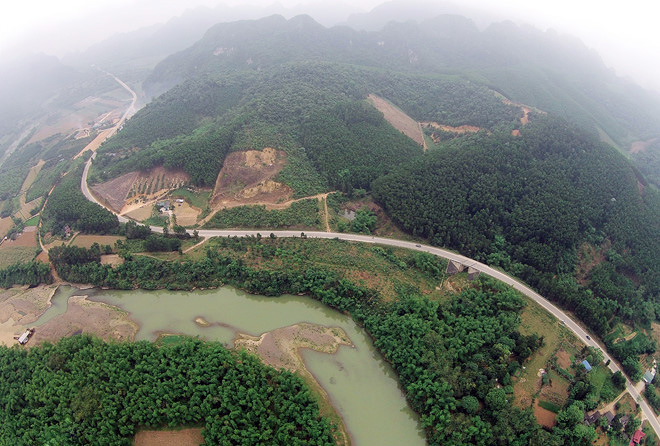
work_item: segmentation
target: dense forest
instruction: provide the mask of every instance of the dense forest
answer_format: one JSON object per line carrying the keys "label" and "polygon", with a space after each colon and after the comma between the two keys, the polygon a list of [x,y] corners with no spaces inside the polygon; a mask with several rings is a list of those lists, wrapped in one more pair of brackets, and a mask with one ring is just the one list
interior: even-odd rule
{"label": "dense forest", "polygon": [[88,444],[131,445],[137,429],[196,425],[204,428],[202,432],[207,445],[334,445],[333,429],[328,420],[320,417],[317,404],[300,378],[288,371],[277,371],[262,364],[256,356],[230,351],[220,344],[189,339],[175,345],[157,345],[144,341],[132,343],[106,343],[85,334],[62,339],[54,345],[45,343],[28,350],[0,346],[0,436],[3,444],[24,445],[84,445]]}
{"label": "dense forest", "polygon": [[129,121],[121,132],[101,147],[90,176],[90,182],[104,181],[135,169],[143,170],[159,165],[183,169],[190,174],[192,183],[203,187],[213,185],[226,155],[231,151],[274,146],[287,151],[289,166],[278,179],[292,187],[298,197],[325,191],[330,187],[348,191],[353,188],[368,188],[371,182],[394,166],[422,154],[420,147],[387,124],[380,113],[363,101],[373,92],[393,100],[419,120],[436,120],[449,125],[478,125],[490,130],[500,126],[511,129],[519,125],[520,109],[506,105],[486,87],[455,78],[440,76],[427,77],[369,70],[361,67],[318,62],[282,65],[267,72],[237,72],[206,74],[181,84],[148,105]]}
{"label": "dense forest", "polygon": [[[202,74],[237,71],[270,71],[286,63],[333,62],[369,67],[370,71],[389,70],[421,76],[436,75],[452,76],[470,80],[472,84],[485,85],[514,100],[560,116],[577,123],[595,134],[602,131],[623,147],[631,136],[645,139],[660,130],[660,98],[655,94],[650,94],[628,80],[618,77],[606,67],[599,55],[577,39],[550,31],[543,32],[529,26],[517,25],[510,21],[492,24],[481,31],[471,19],[455,15],[441,15],[427,18],[419,23],[393,21],[377,31],[356,31],[348,27],[324,28],[306,15],[287,20],[280,16],[272,16],[258,20],[218,24],[208,30],[204,37],[187,49],[172,55],[158,64],[144,84],[144,89],[151,95],[157,96],[175,85]],[[456,106],[446,106],[446,113],[452,113]],[[395,102],[396,97],[384,96]]]}
{"label": "dense forest", "polygon": [[79,230],[83,232],[102,233],[111,233],[117,231],[119,224],[117,217],[102,207],[87,200],[80,190],[80,184],[84,167],[81,163],[77,168],[71,171],[63,178],[48,197],[48,201],[42,213],[42,233],[51,232],[55,234],[64,234],[64,229],[67,225],[71,230]]}
{"label": "dense forest", "polygon": [[[407,231],[429,239],[436,245],[452,247],[469,256],[502,268],[527,281],[566,308],[573,310],[594,330],[602,335],[608,332],[617,319],[645,323],[660,317],[660,303],[657,299],[660,288],[660,237],[659,194],[652,188],[640,189],[633,169],[615,150],[557,118],[541,117],[523,129],[521,138],[504,133],[482,134],[450,141],[426,157],[374,182],[373,193],[391,217]],[[590,272],[586,286],[582,287],[576,282],[577,248],[584,243],[609,246],[606,261],[594,267]]]}

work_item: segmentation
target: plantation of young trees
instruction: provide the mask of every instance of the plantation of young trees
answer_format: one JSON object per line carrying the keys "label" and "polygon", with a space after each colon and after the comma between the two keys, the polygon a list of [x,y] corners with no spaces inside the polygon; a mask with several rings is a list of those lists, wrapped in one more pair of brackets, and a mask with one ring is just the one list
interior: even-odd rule
{"label": "plantation of young trees", "polygon": [[137,429],[188,426],[200,426],[207,445],[334,445],[334,429],[327,419],[320,417],[317,404],[300,378],[287,371],[277,371],[264,365],[255,356],[230,351],[218,343],[188,339],[176,345],[159,346],[145,341],[133,343],[106,343],[85,334],[62,339],[54,345],[46,343],[27,350],[0,346],[0,434],[3,444],[22,445],[130,445]]}

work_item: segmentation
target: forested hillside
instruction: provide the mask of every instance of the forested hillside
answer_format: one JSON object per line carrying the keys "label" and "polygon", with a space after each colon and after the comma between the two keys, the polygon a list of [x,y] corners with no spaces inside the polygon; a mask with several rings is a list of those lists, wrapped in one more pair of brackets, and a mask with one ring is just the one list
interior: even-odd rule
{"label": "forested hillside", "polygon": [[233,70],[249,71],[270,70],[284,63],[311,61],[328,61],[419,74],[452,74],[492,88],[512,99],[558,115],[578,123],[596,135],[600,130],[623,146],[636,139],[646,139],[660,132],[660,98],[621,78],[606,68],[599,56],[577,39],[506,22],[493,24],[481,32],[471,20],[458,16],[444,15],[426,20],[420,24],[392,22],[379,31],[359,32],[346,27],[325,28],[306,16],[296,17],[288,21],[278,15],[259,20],[219,24],[209,29],[202,39],[186,50],[171,56],[159,64],[144,84],[145,90],[156,96],[179,83],[202,74]]}
{"label": "forested hillside", "polygon": [[[422,148],[387,124],[381,114],[365,102],[368,95],[374,93],[390,99],[417,119],[438,121],[450,125],[474,125],[489,129],[500,127],[511,129],[519,126],[520,109],[504,103],[485,87],[451,77],[439,76],[423,77],[330,63],[302,63],[281,66],[265,72],[222,72],[196,77],[174,88],[147,106],[128,122],[123,130],[102,147],[94,163],[92,181],[103,181],[136,169],[146,169],[158,165],[186,170],[195,185],[212,186],[228,152],[235,150],[258,149],[271,146],[286,150],[290,158],[289,163],[306,168],[307,172],[295,172],[300,177],[322,176],[333,188],[349,191],[353,188],[369,189],[371,181],[403,162],[422,155]],[[291,174],[282,178],[296,191],[300,186]]]}
{"label": "forested hillside", "polygon": [[[625,159],[613,149],[560,119],[543,117],[523,128],[521,138],[506,133],[480,134],[451,141],[438,150],[374,182],[373,193],[391,217],[405,230],[428,239],[439,246],[447,246],[492,265],[501,267],[524,279],[580,316],[592,329],[601,334],[607,333],[618,318],[638,322],[647,322],[660,317],[660,304],[657,299],[660,288],[660,230],[659,195],[654,188],[640,189],[633,169]],[[591,270],[584,288],[577,284],[578,247],[584,243],[607,246],[607,260]]]}

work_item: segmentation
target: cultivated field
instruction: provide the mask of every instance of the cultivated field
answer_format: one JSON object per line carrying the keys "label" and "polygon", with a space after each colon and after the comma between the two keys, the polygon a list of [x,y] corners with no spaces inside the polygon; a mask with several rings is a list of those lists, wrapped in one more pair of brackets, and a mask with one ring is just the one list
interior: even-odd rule
{"label": "cultivated field", "polygon": [[109,245],[113,247],[117,240],[125,240],[125,236],[115,236],[107,235],[109,236],[97,235],[79,235],[81,234],[75,236],[73,240],[68,244],[71,246],[75,246],[89,248],[91,247],[93,243],[97,243],[101,246]]}
{"label": "cultivated field", "polygon": [[204,444],[204,439],[201,433],[202,429],[198,428],[190,428],[188,429],[166,431],[141,431],[136,434],[134,444],[136,446],[198,446]]}
{"label": "cultivated field", "polygon": [[166,169],[162,167],[156,167],[147,172],[131,172],[110,181],[93,186],[92,189],[97,196],[110,207],[117,212],[125,214],[146,205],[151,205],[169,191],[181,187],[189,181],[189,176],[183,171]]}
{"label": "cultivated field", "polygon": [[0,268],[3,268],[15,263],[20,262],[22,263],[31,261],[35,256],[37,244],[36,233],[36,226],[30,226],[25,228],[23,232],[14,240],[4,240],[0,246]]}

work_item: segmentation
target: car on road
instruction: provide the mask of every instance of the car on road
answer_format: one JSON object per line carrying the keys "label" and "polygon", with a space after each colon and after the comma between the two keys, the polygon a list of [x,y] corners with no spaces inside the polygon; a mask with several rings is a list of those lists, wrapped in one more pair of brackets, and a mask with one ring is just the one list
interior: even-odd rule
{"label": "car on road", "polygon": [[589,335],[586,335],[586,339],[588,340],[592,340],[591,339]]}
{"label": "car on road", "polygon": [[422,246],[418,244],[414,245],[419,248]]}

